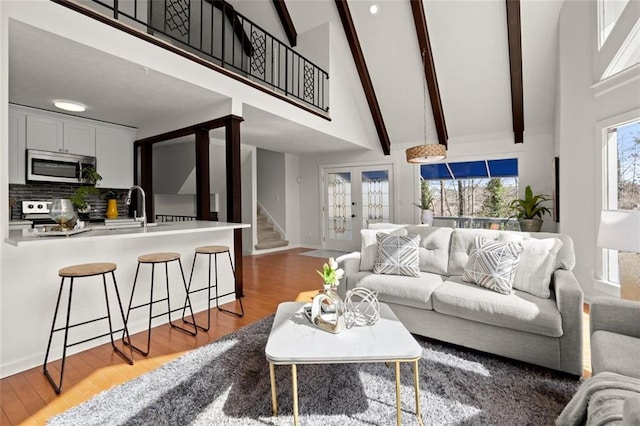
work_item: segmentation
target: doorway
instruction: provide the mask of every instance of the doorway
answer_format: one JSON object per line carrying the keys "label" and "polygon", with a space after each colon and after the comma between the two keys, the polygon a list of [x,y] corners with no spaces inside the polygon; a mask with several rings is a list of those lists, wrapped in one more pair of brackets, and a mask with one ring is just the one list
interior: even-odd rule
{"label": "doorway", "polygon": [[393,221],[393,211],[391,207],[393,174],[393,164],[388,164],[326,168],[322,169],[323,201],[322,209],[323,223],[323,248],[348,252],[359,250],[360,246],[360,231],[367,228],[369,224],[382,222],[387,223]]}

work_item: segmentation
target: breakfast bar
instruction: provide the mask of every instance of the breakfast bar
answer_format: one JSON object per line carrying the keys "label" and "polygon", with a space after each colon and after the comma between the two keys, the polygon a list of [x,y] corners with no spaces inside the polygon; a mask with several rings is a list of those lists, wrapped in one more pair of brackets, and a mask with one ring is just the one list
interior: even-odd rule
{"label": "breakfast bar", "polygon": [[[10,230],[6,236],[2,252],[0,315],[1,344],[0,353],[0,376],[4,377],[42,364],[46,348],[60,280],[58,270],[66,266],[95,262],[111,262],[117,265],[115,273],[123,300],[128,300],[131,294],[138,256],[155,252],[172,252],[180,254],[186,275],[193,260],[195,247],[210,245],[227,245],[234,253],[234,230],[248,228],[249,224],[203,221],[184,222],[151,224],[146,227],[111,227],[103,225],[89,225],[89,230],[71,235],[48,235],[30,230]],[[95,286],[78,285],[73,294],[74,300],[71,314],[74,322],[80,322],[105,310],[104,294],[95,291]],[[184,303],[185,293],[179,268],[169,268],[172,304],[179,305]],[[226,264],[219,271],[220,293],[233,293],[235,283],[232,268]],[[81,340],[86,336],[99,334],[105,324],[91,324],[74,331],[73,340]],[[145,313],[129,317],[128,327],[131,334],[144,330],[148,320]],[[193,278],[194,286],[204,286],[208,279],[206,268],[196,268]],[[194,313],[207,309],[207,298],[194,296],[192,300]],[[106,337],[73,347],[73,353],[108,342]],[[234,295],[230,294],[218,302],[222,304],[234,301]],[[52,346],[52,352],[57,355],[62,344],[61,340]],[[153,326],[168,322],[168,317],[154,319]],[[164,276],[158,276],[159,288],[164,287]],[[142,270],[140,279],[149,280]]]}

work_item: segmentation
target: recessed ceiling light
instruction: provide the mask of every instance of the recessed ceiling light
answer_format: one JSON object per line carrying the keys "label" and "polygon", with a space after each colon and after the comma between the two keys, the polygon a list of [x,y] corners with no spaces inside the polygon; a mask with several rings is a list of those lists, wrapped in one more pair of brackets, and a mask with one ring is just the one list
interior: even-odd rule
{"label": "recessed ceiling light", "polygon": [[369,9],[370,14],[374,15],[378,14],[379,10],[379,9],[378,5],[374,4],[372,4]]}
{"label": "recessed ceiling light", "polygon": [[76,102],[63,100],[58,100],[54,101],[55,108],[56,107],[63,110],[75,112],[82,112],[86,110],[85,106]]}

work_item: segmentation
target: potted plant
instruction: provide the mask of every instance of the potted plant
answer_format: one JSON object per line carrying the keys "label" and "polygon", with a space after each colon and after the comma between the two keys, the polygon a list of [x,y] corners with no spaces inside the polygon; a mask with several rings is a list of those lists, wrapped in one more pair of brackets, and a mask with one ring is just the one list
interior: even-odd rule
{"label": "potted plant", "polygon": [[71,202],[78,212],[87,215],[90,209],[90,206],[86,199],[88,195],[98,195],[99,191],[95,186],[98,181],[103,179],[102,177],[94,168],[88,167],[82,170],[80,177],[81,184],[74,193],[71,198]]}
{"label": "potted plant", "polygon": [[539,232],[543,223],[542,217],[544,213],[550,214],[550,209],[541,204],[550,200],[546,195],[538,194],[534,195],[530,186],[528,185],[525,191],[525,198],[513,200],[509,205],[509,208],[516,212],[514,216],[518,219],[521,231],[530,232]]}
{"label": "potted plant", "polygon": [[421,181],[420,204],[414,203],[414,205],[421,209],[421,223],[431,226],[433,222],[433,195],[428,181]]}

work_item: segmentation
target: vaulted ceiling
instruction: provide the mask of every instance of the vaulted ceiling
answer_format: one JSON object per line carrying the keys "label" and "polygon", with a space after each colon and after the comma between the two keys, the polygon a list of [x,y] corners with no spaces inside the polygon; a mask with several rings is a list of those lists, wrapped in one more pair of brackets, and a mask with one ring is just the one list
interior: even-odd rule
{"label": "vaulted ceiling", "polygon": [[[472,140],[504,139],[513,135],[507,16],[507,0],[421,0],[426,18],[449,143]],[[184,82],[170,81],[157,74],[146,75],[137,68],[113,58],[86,53],[88,48],[71,44],[65,45],[21,25],[11,25],[10,30],[10,97],[12,102],[43,107],[43,93],[49,98],[65,86],[72,94],[84,91],[100,91],[97,118],[135,126],[152,115],[166,114],[170,107],[184,111],[205,107],[215,94],[204,93]],[[439,140],[430,99],[426,97],[421,52],[409,0],[348,0],[348,6],[390,144],[407,144],[423,141],[425,137],[433,144]],[[552,133],[555,101],[557,26],[562,0],[520,0],[523,97],[525,140],[528,132]],[[231,2],[237,10],[258,22],[283,41],[289,40],[273,2],[285,4],[298,36],[330,21],[333,36],[345,36],[334,0],[237,0]],[[255,110],[250,110],[256,124],[253,128],[250,120],[245,120],[247,143],[284,152],[292,145],[277,144],[278,139],[289,140],[293,132],[305,132],[305,144],[298,147],[298,152],[312,152],[324,143],[329,150],[353,149],[352,145],[294,125],[285,125],[280,118]],[[173,94],[174,104],[168,105],[157,100],[157,84]],[[272,134],[269,139],[273,146],[266,146],[260,135]],[[63,59],[75,50],[79,51],[73,62]],[[374,2],[380,10],[374,16],[368,9]],[[110,78],[115,74],[129,76],[121,79]],[[154,82],[156,86],[143,84],[145,80]],[[119,103],[117,98],[132,100]],[[83,61],[90,56],[91,64]],[[117,80],[127,84],[118,86]],[[362,84],[354,80],[351,85]]]}

